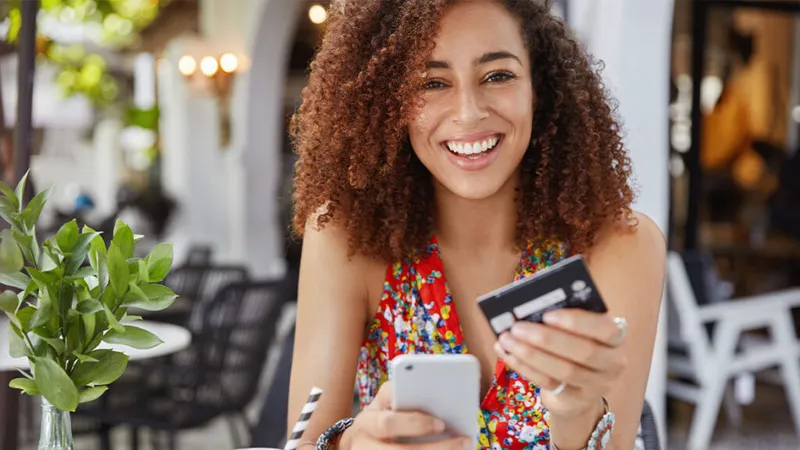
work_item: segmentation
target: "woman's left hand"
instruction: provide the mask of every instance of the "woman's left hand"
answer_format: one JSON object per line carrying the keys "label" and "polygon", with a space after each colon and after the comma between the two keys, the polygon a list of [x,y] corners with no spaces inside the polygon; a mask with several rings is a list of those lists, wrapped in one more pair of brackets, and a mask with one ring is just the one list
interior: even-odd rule
{"label": "woman's left hand", "polygon": [[543,319],[546,323],[517,322],[510,331],[503,334],[494,346],[498,356],[529,381],[541,387],[542,402],[551,413],[561,417],[571,417],[597,410],[602,404],[602,398],[608,395],[615,382],[627,367],[627,359],[622,347],[627,333],[627,324],[624,319],[577,309],[563,309],[546,313]]}

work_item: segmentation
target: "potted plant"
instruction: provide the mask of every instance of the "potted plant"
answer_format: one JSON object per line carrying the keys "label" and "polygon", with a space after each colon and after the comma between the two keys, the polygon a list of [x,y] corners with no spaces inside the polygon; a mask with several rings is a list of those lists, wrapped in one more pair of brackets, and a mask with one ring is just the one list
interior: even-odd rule
{"label": "potted plant", "polygon": [[42,395],[42,420],[39,450],[73,450],[69,416],[80,404],[98,399],[126,369],[128,358],[124,353],[99,346],[103,343],[149,349],[162,343],[154,334],[130,324],[140,318],[128,314],[129,308],[157,311],[169,307],[177,296],[161,283],[172,267],[172,246],[160,243],[144,258],[134,257],[134,245],[139,239],[126,224],[118,220],[108,247],[100,234],[85,225],[80,231],[75,219],[62,225],[55,235],[38,244],[35,225],[51,191],[39,192],[26,206],[22,200],[27,174],[14,190],[0,182],[0,217],[11,226],[0,234],[0,308],[9,319],[9,351],[12,357],[26,357],[31,370],[20,370],[22,376],[11,381],[10,386],[30,395]]}

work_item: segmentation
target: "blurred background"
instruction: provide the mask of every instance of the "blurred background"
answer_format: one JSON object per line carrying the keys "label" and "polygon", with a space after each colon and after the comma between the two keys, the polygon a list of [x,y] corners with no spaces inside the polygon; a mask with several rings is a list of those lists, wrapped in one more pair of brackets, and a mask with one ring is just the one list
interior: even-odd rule
{"label": "blurred background", "polygon": [[[12,185],[30,168],[30,191],[55,188],[38,230],[47,235],[71,217],[109,233],[118,217],[146,236],[141,252],[160,240],[175,243],[175,269],[166,282],[182,297],[171,310],[144,318],[188,328],[193,342],[167,356],[137,361],[105,397],[72,416],[77,449],[218,449],[283,445],[300,242],[289,234],[294,156],[287,137],[287,120],[300,103],[310,61],[325,31],[328,3],[302,0],[0,0],[0,179]],[[619,105],[633,161],[639,197],[636,207],[658,222],[669,241],[668,282],[647,398],[655,414],[662,449],[800,449],[800,347],[797,342],[800,299],[800,117],[800,0],[562,0],[550,2],[594,55],[605,62],[604,76]],[[0,366],[0,449],[34,449],[39,435],[38,401],[3,388],[16,372]],[[209,331],[227,298],[245,299],[225,325]]]}

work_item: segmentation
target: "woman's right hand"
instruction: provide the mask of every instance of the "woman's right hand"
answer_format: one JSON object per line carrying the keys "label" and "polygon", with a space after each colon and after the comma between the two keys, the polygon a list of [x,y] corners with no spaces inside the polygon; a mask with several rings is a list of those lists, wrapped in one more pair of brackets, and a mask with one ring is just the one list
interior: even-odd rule
{"label": "woman's right hand", "polygon": [[400,412],[391,410],[393,390],[389,382],[385,382],[380,389],[373,402],[360,413],[356,417],[352,426],[343,434],[338,448],[348,450],[474,450],[472,439],[465,437],[450,437],[423,443],[398,443],[397,438],[411,438],[435,436],[445,431],[445,425],[441,420],[420,412]]}

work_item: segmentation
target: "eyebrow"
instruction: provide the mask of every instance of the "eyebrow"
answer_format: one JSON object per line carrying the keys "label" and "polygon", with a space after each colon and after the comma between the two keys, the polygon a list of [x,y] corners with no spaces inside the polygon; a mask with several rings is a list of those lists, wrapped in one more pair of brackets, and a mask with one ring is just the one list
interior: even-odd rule
{"label": "eyebrow", "polygon": [[[504,59],[512,59],[516,61],[521,65],[523,65],[519,57],[508,51],[494,51],[492,52],[488,52],[473,60],[473,66],[479,66],[491,62]],[[450,65],[447,61],[439,60],[431,60],[426,63],[426,69],[449,69]]]}

